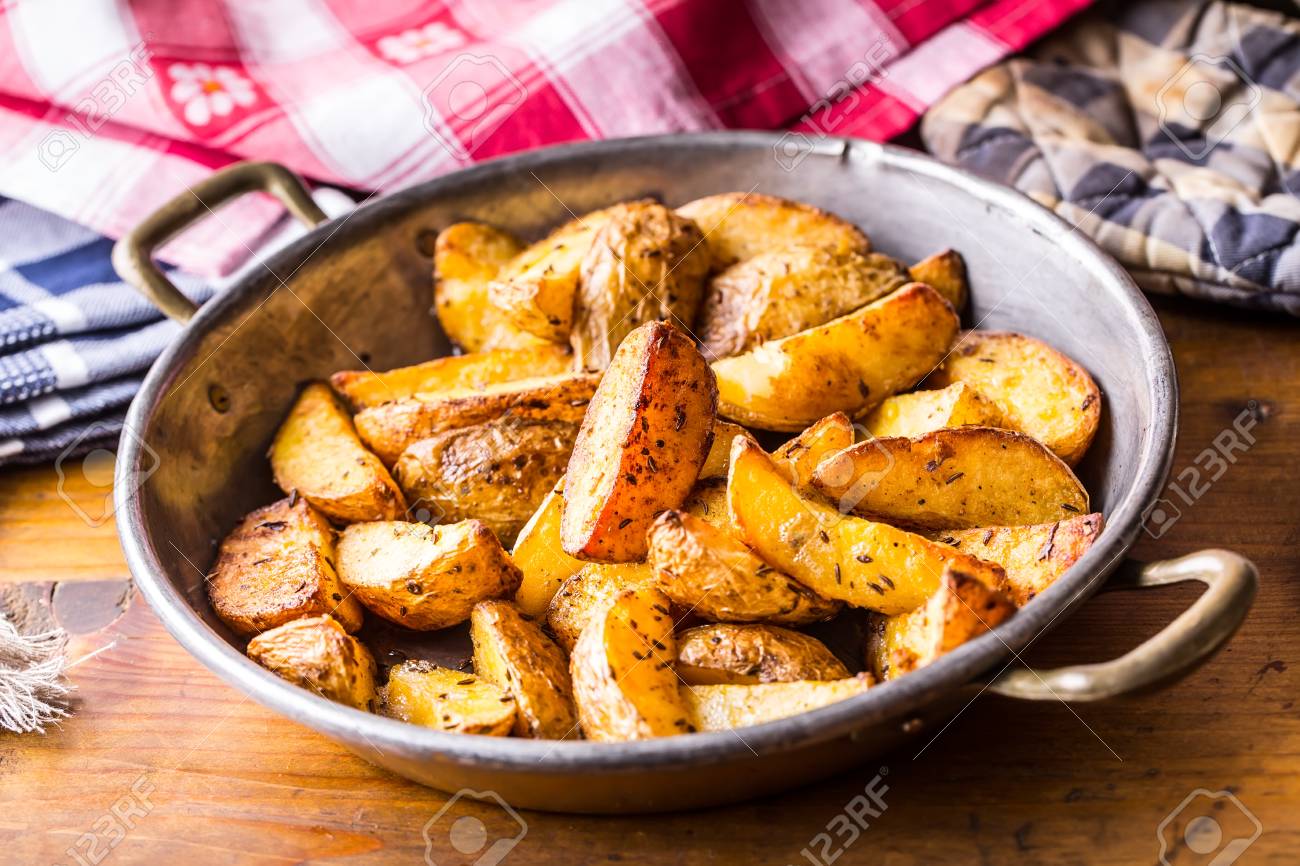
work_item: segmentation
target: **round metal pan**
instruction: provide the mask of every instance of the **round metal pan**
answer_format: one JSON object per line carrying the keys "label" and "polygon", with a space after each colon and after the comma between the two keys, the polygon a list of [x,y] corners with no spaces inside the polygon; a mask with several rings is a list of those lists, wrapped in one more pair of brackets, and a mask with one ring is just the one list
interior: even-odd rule
{"label": "round metal pan", "polygon": [[[655,811],[734,801],[809,781],[874,756],[943,721],[982,689],[1029,699],[1093,700],[1145,689],[1177,678],[1221,647],[1246,615],[1257,581],[1251,564],[1218,550],[1144,567],[1121,564],[1168,472],[1176,430],[1177,390],[1170,351],[1150,306],[1122,269],[1079,232],[1018,193],[950,168],[915,152],[860,141],[799,139],[749,132],[655,137],[563,146],[499,159],[367,203],[346,217],[320,224],[196,313],[149,260],[153,248],[201,216],[220,220],[219,204],[252,189],[272,192],[308,223],[324,220],[292,173],[268,164],[236,165],[178,198],[120,243],[114,257],[123,275],[188,326],[153,367],[131,409],[119,452],[115,507],[121,539],[134,578],[167,628],[194,656],[245,694],[403,776],[446,790],[492,790],[515,807],[588,812]],[[625,743],[553,742],[442,733],[346,708],[291,685],[254,664],[208,606],[203,582],[218,540],[244,513],[277,497],[263,455],[302,382],[365,364],[379,370],[450,352],[431,314],[429,242],[442,227],[476,218],[534,237],[567,218],[618,201],[650,195],[672,206],[706,194],[735,190],[769,193],[811,202],[860,224],[877,248],[911,262],[949,245],[965,255],[973,285],[966,325],[1019,331],[1045,339],[1089,368],[1104,393],[1102,428],[1079,473],[1108,524],[1093,547],[1067,574],[1003,625],[924,668],[824,709],[746,729]],[[1106,583],[1126,589],[1198,578],[1210,589],[1161,633],[1119,660],[1054,671],[1028,671],[1014,656]],[[419,637],[367,634],[382,662],[388,649],[453,662],[467,655],[463,628]]]}

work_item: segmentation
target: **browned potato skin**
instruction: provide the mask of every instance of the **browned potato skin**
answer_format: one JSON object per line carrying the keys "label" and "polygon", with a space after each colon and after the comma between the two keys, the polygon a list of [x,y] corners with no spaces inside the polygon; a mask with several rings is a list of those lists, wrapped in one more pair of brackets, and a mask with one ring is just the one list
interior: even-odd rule
{"label": "browned potato skin", "polygon": [[222,541],[216,563],[207,580],[208,595],[215,612],[237,635],[251,636],[303,617],[330,615],[338,619],[347,631],[356,631],[362,624],[363,613],[360,603],[341,587],[334,568],[334,533],[326,519],[303,499],[286,498],[249,513]]}
{"label": "browned potato skin", "polygon": [[600,608],[611,603],[618,594],[627,589],[657,589],[657,581],[650,566],[644,563],[618,564],[599,564],[591,563],[564,580],[549,602],[546,613],[546,627],[556,642],[567,652],[572,653],[582,630]]}
{"label": "browned potato skin", "polygon": [[475,605],[471,617],[471,636],[474,648],[473,661],[475,672],[484,679],[499,686],[513,696],[518,707],[514,730],[515,735],[529,738],[564,739],[578,730],[567,659],[561,649],[543,633],[539,627],[506,601],[484,601]]}
{"label": "browned potato skin", "polygon": [[851,677],[850,671],[821,642],[805,634],[766,624],[713,624],[694,627],[679,634],[677,671],[682,680],[689,685],[729,684],[748,684],[805,680],[836,680]]}
{"label": "browned potato skin", "polygon": [[635,202],[611,207],[609,222],[600,230],[583,262],[569,338],[578,366],[591,370],[604,370],[625,338],[645,322],[664,319],[689,327],[699,306],[709,265],[708,248],[697,225],[654,202]]}
{"label": "browned potato skin", "polygon": [[965,528],[996,525],[1025,525],[1065,519],[1089,512],[1088,493],[1066,465],[1036,440],[1012,431],[983,427],[963,427],[933,431],[915,438],[888,437],[860,443],[823,461],[814,472],[814,486],[844,511],[920,529]]}
{"label": "browned potato skin", "polygon": [[938,531],[932,534],[935,540],[954,546],[980,559],[1001,565],[1006,573],[1007,591],[1017,606],[1023,606],[1053,583],[1090,548],[1104,528],[1103,514],[1093,513],[1045,524],[1026,526],[1002,526]]}
{"label": "browned potato skin", "polygon": [[795,244],[766,251],[731,266],[710,280],[694,329],[709,360],[738,354],[770,340],[782,338],[835,319],[885,295],[908,282],[906,269],[897,261],[881,254]]}
{"label": "browned potato skin", "polygon": [[488,422],[509,415],[516,419],[545,419],[581,423],[600,377],[595,374],[569,374],[557,376],[531,378],[491,385],[481,390],[460,390],[419,394],[412,398],[398,400],[365,409],[355,416],[356,429],[362,440],[386,465],[392,466],[406,449],[416,442],[444,431]]}
{"label": "browned potato skin", "polygon": [[687,513],[670,509],[656,519],[648,533],[649,552],[648,561],[655,573],[659,587],[676,604],[707,620],[743,623],[762,621],[797,626],[828,619],[840,611],[841,603],[824,598],[765,562],[733,535]]}
{"label": "browned potato skin", "polygon": [[521,528],[564,473],[579,425],[567,421],[505,418],[444,432],[408,446],[394,466],[394,474],[412,507],[422,505],[442,515],[441,523],[474,518],[484,521],[505,545],[513,544]]}
{"label": "browned potato skin", "polygon": [[585,563],[570,556],[562,550],[560,531],[563,508],[563,478],[544,498],[518,535],[511,553],[512,560],[521,570],[523,577],[514,602],[525,615],[544,618],[549,604],[562,583],[583,568]]}
{"label": "browned potato skin", "polygon": [[959,313],[964,307],[969,295],[967,275],[964,259],[959,253],[951,249],[946,249],[933,254],[910,267],[910,276],[912,280],[929,285],[945,297]]}
{"label": "browned potato skin", "polygon": [[774,248],[795,242],[840,251],[870,252],[870,241],[857,227],[835,215],[806,204],[759,193],[732,192],[709,196],[686,203],[677,209],[677,213],[697,223],[706,238],[715,272]]}
{"label": "browned potato skin", "polygon": [[502,688],[476,675],[440,667],[423,660],[408,660],[390,670],[388,683],[380,691],[383,714],[410,723],[450,732],[498,736],[507,736],[516,727],[518,710],[515,698]]}
{"label": "browned potato skin", "polygon": [[475,603],[485,599],[509,596],[517,590],[522,576],[494,535],[481,521],[469,520],[447,525],[431,526],[422,523],[388,522],[353,524],[341,534],[338,546],[338,571],[341,582],[372,612],[413,630],[426,631],[449,627],[467,620]]}
{"label": "browned potato skin", "polygon": [[465,222],[451,225],[438,234],[434,252],[434,304],[439,321],[448,337],[466,352],[479,352],[495,349],[519,348],[541,343],[539,339],[518,329],[502,312],[494,308],[488,301],[488,284],[520,250],[520,242],[508,233],[481,223]]}
{"label": "browned potato skin", "polygon": [[689,493],[710,449],[718,395],[712,372],[690,338],[665,322],[651,322],[638,328],[624,341],[596,391],[579,431],[567,472],[561,530],[564,551],[577,558],[606,562],[634,562],[646,558],[646,529],[658,513],[681,505]]}
{"label": "browned potato skin", "polygon": [[707,732],[730,730],[759,724],[804,713],[861,694],[874,685],[874,679],[864,673],[850,678],[830,681],[804,681],[752,684],[727,684],[690,686],[681,689],[691,729]]}
{"label": "browned potato skin", "polygon": [[366,647],[346,632],[336,619],[328,615],[297,619],[257,635],[248,643],[247,654],[257,663],[284,679],[336,702],[362,710],[373,711],[376,697],[376,663]]}
{"label": "browned potato skin", "polygon": [[699,473],[699,478],[704,479],[721,477],[725,478],[729,465],[732,440],[739,435],[753,440],[752,434],[741,426],[720,420],[715,420],[711,446]]}
{"label": "browned potato skin", "polygon": [[277,433],[270,450],[270,462],[276,482],[287,494],[295,491],[337,524],[371,520],[395,519],[405,513],[406,503],[400,490],[381,461],[363,446],[346,411],[326,384],[317,382],[308,385],[300,395]]}
{"label": "browned potato skin", "polygon": [[812,481],[815,468],[826,458],[853,445],[857,433],[852,422],[843,412],[835,412],[818,421],[776,450],[772,455],[773,462],[789,481],[806,493],[812,489]]}

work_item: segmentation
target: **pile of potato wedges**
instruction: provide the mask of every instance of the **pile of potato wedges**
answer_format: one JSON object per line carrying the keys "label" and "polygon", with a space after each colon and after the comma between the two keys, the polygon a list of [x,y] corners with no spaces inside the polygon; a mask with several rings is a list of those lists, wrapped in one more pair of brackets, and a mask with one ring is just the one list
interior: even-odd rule
{"label": "pile of potato wedges", "polygon": [[[439,233],[434,253],[434,301],[439,323],[461,353],[392,371],[344,371],[304,388],[269,448],[271,474],[286,496],[247,515],[223,540],[207,584],[213,609],[266,669],[334,701],[447,732],[554,739],[627,740],[751,726],[839,701],[923,666],[1005,621],[1081,557],[1104,528],[1074,472],[1097,430],[1102,402],[1095,382],[1080,365],[1031,336],[960,329],[968,288],[963,258],[949,249],[910,266],[876,250],[858,227],[812,206],[759,194],[727,193],[669,208],[650,200],[621,203],[574,219],[532,245],[485,223],[458,223]],[[420,633],[467,625],[473,646],[472,672],[409,659],[383,672],[357,634],[368,616]],[[855,618],[864,636],[856,652],[833,651],[807,629],[838,617]]]}

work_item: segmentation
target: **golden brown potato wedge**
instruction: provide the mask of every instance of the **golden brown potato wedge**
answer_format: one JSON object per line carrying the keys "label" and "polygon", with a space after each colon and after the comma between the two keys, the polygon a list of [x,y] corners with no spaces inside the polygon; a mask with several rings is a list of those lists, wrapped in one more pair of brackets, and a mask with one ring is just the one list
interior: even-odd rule
{"label": "golden brown potato wedge", "polygon": [[746,727],[796,715],[823,707],[865,692],[874,682],[867,674],[860,674],[852,678],[827,681],[820,680],[753,684],[698,685],[681,689],[690,729],[701,731],[720,731]]}
{"label": "golden brown potato wedge", "polygon": [[960,381],[971,386],[996,405],[1003,419],[1003,426],[1025,433],[1040,441],[1072,467],[1081,459],[1091,442],[1099,425],[1101,396],[1095,381],[1080,365],[1041,341],[1019,334],[1001,332],[969,331],[962,334],[952,352],[927,380],[926,387],[941,387]]}
{"label": "golden brown potato wedge", "polygon": [[835,215],[806,204],[759,193],[732,192],[709,196],[686,203],[677,209],[677,213],[695,222],[704,233],[715,272],[777,247],[795,243],[824,247],[839,252],[870,252],[870,241],[857,227]]}
{"label": "golden brown potato wedge", "polygon": [[544,617],[551,600],[563,582],[587,564],[565,553],[561,545],[560,526],[564,503],[562,491],[565,480],[561,479],[545,497],[519,533],[511,553],[512,560],[522,573],[522,580],[515,597],[516,604],[524,614],[535,617]]}
{"label": "golden brown potato wedge", "polygon": [[731,449],[731,440],[737,436],[753,437],[744,427],[720,420],[714,422],[712,444],[699,473],[699,479],[718,478],[725,478],[728,469]]}
{"label": "golden brown potato wedge", "polygon": [[735,264],[713,277],[706,290],[695,329],[707,358],[713,360],[738,354],[771,340],[783,338],[838,318],[882,297],[907,283],[907,271],[900,262],[882,254],[796,244],[768,250]]}
{"label": "golden brown potato wedge", "polygon": [[375,522],[350,525],[340,536],[337,550],[339,579],[366,608],[388,620],[418,631],[440,629],[465,621],[477,601],[510,596],[518,587],[522,576],[491,531],[481,521],[469,520],[458,523],[436,526],[404,522]]}
{"label": "golden brown potato wedge", "polygon": [[383,714],[407,722],[444,731],[499,736],[506,736],[516,727],[518,708],[515,698],[504,689],[476,675],[440,667],[424,660],[408,660],[391,669],[387,683],[380,691]]}
{"label": "golden brown potato wedge", "polygon": [[482,223],[466,222],[451,225],[437,235],[434,254],[434,301],[438,319],[448,337],[466,352],[479,352],[501,348],[518,348],[541,343],[540,339],[524,332],[511,323],[506,315],[488,302],[488,286],[498,273],[520,250],[520,242],[508,233]]}
{"label": "golden brown potato wedge", "polygon": [[376,695],[376,663],[367,648],[353,637],[332,616],[317,616],[293,620],[257,635],[249,642],[247,653],[250,658],[282,678],[333,701],[362,710],[374,711]]}
{"label": "golden brown potato wedge", "polygon": [[762,624],[711,624],[690,628],[678,635],[678,658],[676,669],[682,680],[689,685],[748,684],[805,680],[838,680],[850,677],[850,673],[826,646],[811,636],[775,626]]}
{"label": "golden brown potato wedge", "polygon": [[563,550],[578,558],[608,562],[634,562],[646,557],[646,530],[658,512],[681,505],[692,488],[710,448],[717,401],[716,385],[711,371],[691,339],[668,323],[652,322],[638,328],[624,341],[595,393],[576,440],[566,477],[562,530]]}
{"label": "golden brown potato wedge", "polygon": [[726,497],[727,477],[700,478],[692,489],[680,510],[726,532],[733,532],[727,507]]}
{"label": "golden brown potato wedge", "polygon": [[1099,512],[1039,525],[988,527],[937,531],[932,536],[935,540],[958,548],[980,559],[1001,565],[1006,573],[1007,591],[1017,606],[1022,606],[1048,587],[1089,549],[1104,527],[1104,518]]}
{"label": "golden brown potato wedge", "polygon": [[514,349],[504,349],[438,358],[416,365],[381,372],[369,371],[344,371],[333,374],[330,379],[332,387],[344,397],[354,412],[395,400],[410,398],[421,393],[474,390],[514,380],[564,374],[572,369],[572,352],[565,346],[540,343],[536,346]]}
{"label": "golden brown potato wedge", "polygon": [[543,419],[581,423],[600,376],[586,373],[532,378],[494,384],[481,389],[464,389],[425,393],[367,408],[355,416],[356,429],[362,440],[386,465],[392,466],[409,445],[444,431],[487,422],[508,415],[515,419]]}
{"label": "golden brown potato wedge", "polygon": [[471,617],[474,671],[482,678],[497,685],[513,696],[518,709],[514,730],[515,735],[531,738],[563,739],[577,732],[577,722],[567,661],[561,649],[543,633],[538,625],[521,614],[512,604],[502,601],[484,601],[475,605]]}
{"label": "golden brown potato wedge", "polygon": [[400,490],[379,458],[364,447],[347,412],[326,384],[317,382],[308,385],[299,396],[277,433],[270,450],[270,461],[276,483],[287,493],[295,492],[336,523],[396,519],[405,513],[406,503]]}
{"label": "golden brown potato wedge", "polygon": [[953,563],[995,587],[1005,585],[1001,567],[980,561],[956,549],[890,525],[842,515],[831,506],[799,494],[760,448],[737,438],[728,485],[728,504],[732,521],[744,541],[763,559],[820,595],[884,613],[902,613],[918,607],[936,590],[944,567]]}
{"label": "golden brown potato wedge", "polygon": [[635,202],[612,207],[610,221],[599,231],[584,261],[575,302],[573,325],[569,337],[578,366],[591,370],[605,370],[623,339],[644,323],[665,318],[685,328],[693,321],[700,302],[709,265],[708,249],[696,224],[653,202]]}
{"label": "golden brown potato wedge", "polygon": [[929,285],[945,297],[959,313],[964,308],[969,294],[967,276],[964,260],[960,254],[951,248],[936,253],[913,265],[909,268],[911,280]]}
{"label": "golden brown potato wedge", "polygon": [[729,420],[767,430],[797,431],[838,410],[854,418],[866,413],[891,394],[910,388],[943,359],[958,329],[958,320],[950,305],[932,289],[921,284],[912,284],[843,317],[791,336],[769,342],[743,354],[715,361],[712,365],[718,381],[720,414]]}
{"label": "golden brown potato wedge", "polygon": [[865,418],[863,425],[873,437],[913,437],[939,429],[966,426],[1001,427],[1001,416],[995,404],[964,383],[957,382],[944,388],[896,395],[887,398]]}
{"label": "golden brown potato wedge", "polygon": [[611,603],[598,609],[582,631],[569,663],[581,728],[588,739],[600,741],[627,741],[685,733],[689,730],[677,676],[672,667],[677,653],[672,618],[666,613],[668,598],[655,589],[622,590]]}
{"label": "golden brown potato wedge", "polygon": [[867,656],[880,679],[892,679],[930,663],[964,643],[987,632],[1014,614],[1016,607],[1009,597],[955,566],[946,568],[938,588],[924,605],[911,612],[885,618],[876,627],[869,640]]}
{"label": "golden brown potato wedge", "polygon": [[330,615],[338,619],[347,631],[357,631],[363,622],[362,606],[340,585],[334,566],[335,549],[334,532],[325,518],[304,500],[290,497],[253,511],[241,520],[222,541],[216,563],[206,581],[208,594],[215,613],[237,634],[248,637],[303,617]]}
{"label": "golden brown potato wedge", "polygon": [[519,531],[564,473],[579,426],[571,421],[544,419],[519,419],[509,416],[482,423],[439,433],[408,446],[394,466],[394,475],[413,510],[424,508],[443,523],[475,518],[483,521],[505,545],[513,544]]}
{"label": "golden brown potato wedge", "polygon": [[549,632],[566,652],[572,652],[585,625],[591,621],[596,611],[608,604],[621,592],[628,589],[657,589],[657,581],[650,566],[645,563],[615,564],[602,564],[590,563],[563,581],[548,603],[546,615],[546,625]]}
{"label": "golden brown potato wedge", "polygon": [[855,426],[843,412],[836,412],[818,421],[784,444],[773,453],[772,460],[789,481],[805,492],[811,489],[814,470],[827,457],[853,445],[856,434]]}
{"label": "golden brown potato wedge", "polygon": [[765,621],[786,625],[803,625],[831,618],[842,604],[822,597],[764,561],[731,534],[687,513],[671,510],[661,513],[648,532],[649,551],[648,562],[654,570],[660,588],[676,604],[707,620],[743,623]]}
{"label": "golden brown potato wedge", "polygon": [[814,485],[843,511],[878,518],[897,524],[928,529],[1035,524],[1066,519],[1089,512],[1088,494],[1068,466],[1040,443],[1022,433],[986,427],[963,427],[937,430],[914,438],[884,438],[862,442],[823,461],[814,472]]}

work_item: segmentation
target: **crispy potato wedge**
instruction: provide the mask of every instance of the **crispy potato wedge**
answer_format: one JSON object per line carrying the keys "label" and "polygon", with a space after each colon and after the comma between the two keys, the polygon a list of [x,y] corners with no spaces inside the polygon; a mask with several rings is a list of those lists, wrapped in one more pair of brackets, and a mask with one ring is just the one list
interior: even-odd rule
{"label": "crispy potato wedge", "polygon": [[870,240],[857,227],[835,215],[806,204],[759,193],[732,192],[708,196],[687,203],[676,209],[678,214],[694,221],[702,231],[711,254],[713,271],[718,271],[777,247],[795,243],[828,248],[837,252],[870,252]]}
{"label": "crispy potato wedge", "polygon": [[929,285],[945,297],[954,308],[960,312],[966,304],[969,294],[966,268],[963,257],[956,250],[944,249],[911,266],[909,270],[911,280]]}
{"label": "crispy potato wedge", "polygon": [[668,598],[653,588],[621,591],[612,602],[595,611],[589,624],[584,627],[569,662],[581,728],[588,739],[600,741],[626,741],[673,735],[690,731],[673,664],[677,653],[672,618],[664,612],[668,606]]}
{"label": "crispy potato wedge", "polygon": [[474,390],[515,380],[565,374],[572,368],[572,353],[566,346],[541,343],[537,345],[515,349],[504,349],[438,358],[419,364],[381,372],[366,371],[341,371],[330,376],[330,384],[349,404],[354,412],[395,400],[411,398],[420,393]]}
{"label": "crispy potato wedge", "polygon": [[516,728],[518,709],[516,700],[509,692],[477,675],[440,667],[424,660],[408,660],[391,669],[387,683],[380,691],[383,714],[407,722],[444,731],[499,736],[506,736]]}
{"label": "crispy potato wedge", "polygon": [[727,477],[700,478],[692,489],[680,510],[697,518],[719,529],[729,533],[733,531],[726,501]]}
{"label": "crispy potato wedge", "polygon": [[1066,519],[1089,512],[1088,493],[1066,464],[1036,440],[1017,432],[986,427],[965,427],[938,430],[913,438],[885,438],[862,442],[823,461],[814,472],[814,486],[843,510],[903,525],[928,529],[1034,524]]}
{"label": "crispy potato wedge", "polygon": [[864,419],[863,425],[873,437],[913,437],[939,429],[966,426],[1001,427],[1001,416],[995,404],[964,383],[957,382],[942,389],[918,391],[888,397]]}
{"label": "crispy potato wedge", "polygon": [[924,605],[911,612],[885,618],[877,625],[869,639],[867,655],[879,679],[892,679],[928,664],[966,642],[987,632],[1014,614],[1017,607],[1009,597],[955,566],[946,568],[938,588]]}
{"label": "crispy potato wedge", "polygon": [[1028,526],[1007,526],[944,530],[933,533],[933,539],[958,548],[980,559],[1001,565],[1006,573],[1007,591],[1017,606],[1023,606],[1048,587],[1089,549],[1104,527],[1104,518],[1099,512],[1044,524]]}
{"label": "crispy potato wedge", "polygon": [[725,478],[728,470],[731,448],[731,440],[736,436],[753,437],[744,427],[721,420],[716,420],[713,429],[713,436],[711,446],[699,473],[699,479],[716,478]]}
{"label": "crispy potato wedge", "polygon": [[247,655],[260,665],[284,679],[330,700],[362,710],[374,711],[376,698],[376,663],[365,646],[346,632],[336,619],[329,615],[297,619],[256,635],[247,646]]}
{"label": "crispy potato wedge", "polygon": [[578,558],[608,562],[632,562],[646,558],[646,530],[658,512],[681,505],[692,488],[710,448],[718,395],[713,375],[691,339],[666,322],[651,322],[637,329],[624,341],[595,393],[576,440],[567,470],[561,531],[564,551]]}
{"label": "crispy potato wedge", "polygon": [[763,450],[742,439],[736,439],[728,485],[728,505],[732,521],[741,537],[759,556],[825,598],[838,599],[855,606],[890,614],[907,612],[921,605],[937,588],[944,568],[951,563],[997,587],[1005,584],[1001,567],[980,561],[960,551],[890,525],[842,515],[831,506],[799,494]]}
{"label": "crispy potato wedge", "polygon": [[466,222],[451,225],[437,235],[434,253],[434,306],[441,326],[449,338],[467,352],[480,352],[494,349],[519,348],[542,343],[539,339],[517,328],[504,313],[493,307],[488,300],[488,285],[511,259],[519,253],[521,244],[513,235],[482,223]]}
{"label": "crispy potato wedge", "polygon": [[400,490],[379,458],[364,447],[347,412],[326,384],[316,381],[308,385],[299,396],[274,438],[269,455],[275,482],[287,493],[295,492],[336,523],[394,519],[405,513],[406,503]]}
{"label": "crispy potato wedge", "polygon": [[384,522],[352,524],[340,536],[337,550],[339,579],[367,609],[391,621],[418,631],[441,629],[467,620],[474,605],[481,600],[510,596],[518,588],[522,575],[486,525],[475,519],[447,525],[431,526],[422,523]]}
{"label": "crispy potato wedge", "polygon": [[648,561],[655,573],[659,588],[676,604],[707,620],[742,623],[765,621],[786,625],[803,625],[827,619],[839,611],[841,604],[821,597],[792,578],[769,565],[731,534],[687,513],[670,509],[661,514],[651,526],[648,535],[649,550]]}
{"label": "crispy potato wedge", "polygon": [[783,338],[838,318],[882,297],[909,282],[905,266],[883,254],[795,244],[771,249],[732,265],[709,281],[694,328],[710,361],[738,354],[771,340]]}
{"label": "crispy potato wedge", "polygon": [[621,592],[628,589],[657,589],[657,581],[650,566],[645,563],[615,564],[602,564],[590,563],[563,581],[547,605],[546,624],[548,631],[566,652],[572,652],[584,627],[601,607],[610,603]]}
{"label": "crispy potato wedge", "polygon": [[625,338],[644,323],[660,319],[675,320],[683,327],[690,327],[704,292],[704,281],[709,268],[708,249],[696,224],[653,202],[635,202],[611,208],[611,220],[599,231],[583,263],[569,339],[579,366],[591,370],[604,370]]}
{"label": "crispy potato wedge", "polygon": [[927,379],[926,387],[942,387],[957,381],[965,382],[993,402],[1001,414],[1004,426],[1027,434],[1043,443],[1069,465],[1076,465],[1089,447],[1099,425],[1101,396],[1095,381],[1080,365],[1041,341],[1024,335],[1002,332],[968,331],[962,334],[952,352]]}
{"label": "crispy potato wedge", "polygon": [[805,680],[836,680],[850,678],[851,674],[826,646],[811,636],[775,626],[762,624],[724,624],[700,625],[678,634],[678,657],[676,669],[682,680],[689,685],[748,684]]}
{"label": "crispy potato wedge", "polygon": [[767,430],[798,431],[836,410],[855,418],[873,409],[888,395],[910,388],[942,360],[958,329],[958,320],[950,305],[932,289],[921,284],[911,284],[883,298],[842,317],[794,335],[769,342],[743,354],[715,361],[712,366],[718,381],[720,414],[729,420]]}
{"label": "crispy potato wedge", "polygon": [[820,680],[751,684],[695,685],[681,689],[687,713],[688,725],[692,731],[720,731],[746,727],[796,715],[823,707],[865,692],[874,682],[866,673],[851,678],[826,681]]}
{"label": "crispy potato wedge", "polygon": [[444,431],[492,421],[507,415],[515,419],[544,419],[581,423],[600,376],[582,373],[524,379],[488,385],[482,389],[463,389],[425,393],[365,409],[355,416],[356,429],[362,440],[387,466],[392,466],[410,445]]}
{"label": "crispy potato wedge", "polygon": [[340,584],[334,566],[335,548],[334,533],[327,520],[304,500],[290,497],[256,510],[244,517],[221,542],[217,560],[206,580],[209,599],[218,617],[238,635],[251,636],[303,617],[330,615],[339,620],[347,631],[357,631],[363,622],[362,606]]}
{"label": "crispy potato wedge", "polygon": [[843,412],[835,412],[818,421],[784,444],[772,454],[773,462],[787,479],[805,493],[811,489],[813,473],[819,463],[829,456],[853,445],[856,433],[853,423]]}
{"label": "crispy potato wedge", "polygon": [[561,649],[530,619],[521,614],[512,604],[502,601],[484,601],[475,605],[470,619],[474,670],[482,678],[497,685],[513,696],[518,709],[514,729],[516,735],[530,738],[563,739],[577,732],[577,721],[567,660]]}
{"label": "crispy potato wedge", "polygon": [[535,617],[544,617],[551,600],[563,582],[587,564],[565,553],[561,545],[560,526],[564,504],[562,491],[564,482],[563,477],[545,497],[519,533],[511,553],[512,560],[522,573],[522,580],[515,597],[516,604],[524,614]]}
{"label": "crispy potato wedge", "polygon": [[571,421],[544,419],[518,419],[508,416],[481,424],[445,431],[410,445],[394,464],[394,474],[413,510],[423,508],[446,523],[475,518],[483,521],[505,545],[513,544],[520,530],[565,471],[579,426]]}

